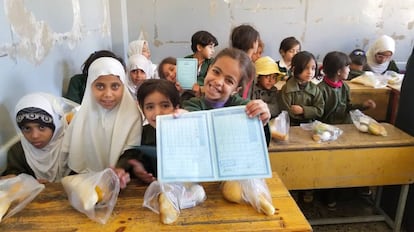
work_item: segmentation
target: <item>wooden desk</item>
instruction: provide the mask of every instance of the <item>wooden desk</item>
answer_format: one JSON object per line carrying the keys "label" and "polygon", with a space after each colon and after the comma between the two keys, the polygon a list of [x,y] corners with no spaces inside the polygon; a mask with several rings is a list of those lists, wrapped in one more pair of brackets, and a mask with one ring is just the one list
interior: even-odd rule
{"label": "wooden desk", "polygon": [[276,143],[272,141],[269,148],[270,159],[273,171],[277,172],[288,189],[311,189],[365,186],[402,185],[405,191],[401,196],[398,208],[399,212],[396,217],[395,224],[387,218],[383,218],[399,232],[409,184],[414,183],[414,138],[388,123],[382,123],[388,133],[386,137],[367,134],[358,131],[353,124],[337,126],[345,132],[336,141],[319,143],[312,140],[309,131],[305,131],[299,127],[291,127],[288,143]]}
{"label": "wooden desk", "polygon": [[202,204],[194,208],[182,210],[178,221],[172,225],[165,225],[160,223],[159,216],[148,209],[142,207],[144,193],[147,186],[140,186],[135,183],[130,183],[128,187],[120,193],[118,201],[108,222],[104,225],[96,223],[71,207],[61,184],[47,184],[45,190],[38,195],[24,210],[11,217],[6,219],[0,223],[0,231],[110,231],[114,232],[133,231],[312,231],[311,227],[278,176],[275,172],[272,178],[267,180],[268,186],[271,191],[274,206],[279,209],[279,214],[271,216],[266,216],[255,211],[251,206],[234,204],[225,201],[219,190],[219,183],[203,183],[208,199]]}
{"label": "wooden desk", "polygon": [[395,124],[396,118],[398,112],[399,102],[401,87],[401,83],[396,85],[391,85],[389,84],[388,86],[391,90],[390,100],[389,113],[389,121],[391,124]]}

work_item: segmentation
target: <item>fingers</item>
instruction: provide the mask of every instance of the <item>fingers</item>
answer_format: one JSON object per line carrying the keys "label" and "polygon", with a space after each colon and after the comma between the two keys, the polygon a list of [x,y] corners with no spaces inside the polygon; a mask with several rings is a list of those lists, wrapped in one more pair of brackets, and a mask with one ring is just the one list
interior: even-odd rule
{"label": "fingers", "polygon": [[175,118],[179,118],[182,114],[188,112],[187,110],[181,109],[175,109],[173,113],[173,117]]}
{"label": "fingers", "polygon": [[268,107],[266,103],[261,100],[251,100],[246,106],[246,111],[247,115],[251,118],[256,117],[258,116],[261,121],[265,124],[269,121],[270,117],[270,112]]}
{"label": "fingers", "polygon": [[137,160],[133,159],[132,159],[127,162],[133,166],[133,169],[134,175],[144,182],[146,183],[150,183],[155,180],[155,178],[152,173],[148,173],[145,169],[142,163]]}

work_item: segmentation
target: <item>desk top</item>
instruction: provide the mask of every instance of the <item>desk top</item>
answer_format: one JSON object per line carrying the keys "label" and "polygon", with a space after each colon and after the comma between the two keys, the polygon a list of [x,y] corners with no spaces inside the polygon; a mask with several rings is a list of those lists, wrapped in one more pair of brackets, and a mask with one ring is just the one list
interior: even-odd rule
{"label": "desk top", "polygon": [[313,140],[311,136],[313,132],[304,130],[298,126],[290,127],[289,134],[289,141],[285,142],[279,142],[271,141],[269,148],[270,152],[286,151],[317,150],[343,149],[358,148],[396,147],[407,146],[414,146],[414,137],[411,136],[390,124],[386,123],[381,123],[385,128],[388,134],[387,136],[378,136],[360,132],[353,124],[335,125],[344,131],[342,134],[337,140],[318,143]]}
{"label": "desk top", "polygon": [[111,216],[106,224],[102,225],[91,220],[81,213],[72,208],[61,185],[56,183],[47,184],[45,189],[22,211],[0,223],[0,231],[113,231],[117,232],[128,231],[265,231],[312,231],[311,227],[276,173],[273,173],[273,178],[267,180],[274,206],[279,209],[279,213],[272,216],[268,216],[258,213],[251,206],[230,203],[224,200],[219,189],[219,182],[203,183],[208,199],[200,205],[193,208],[182,210],[177,222],[172,225],[164,225],[159,222],[159,215],[142,206],[143,198],[146,187],[133,182],[126,189],[121,191],[117,203]]}

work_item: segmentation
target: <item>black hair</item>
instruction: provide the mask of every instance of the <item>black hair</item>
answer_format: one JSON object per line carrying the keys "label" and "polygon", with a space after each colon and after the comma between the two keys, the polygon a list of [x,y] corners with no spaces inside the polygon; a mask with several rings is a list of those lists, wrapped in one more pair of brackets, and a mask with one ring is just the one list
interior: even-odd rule
{"label": "black hair", "polygon": [[299,75],[303,72],[310,61],[313,60],[315,61],[315,77],[317,74],[317,69],[318,71],[317,62],[313,54],[309,52],[305,51],[302,51],[298,53],[292,58],[291,67],[292,65],[293,75],[295,78],[299,78]]}
{"label": "black hair", "polygon": [[364,51],[361,49],[354,49],[349,55],[349,57],[351,61],[351,63],[358,65],[364,66],[366,64],[367,60],[365,51]]}
{"label": "black hair", "polygon": [[178,105],[179,107],[180,99],[180,95],[174,84],[167,80],[163,79],[149,79],[142,83],[137,92],[137,100],[142,110],[144,106],[144,104],[145,98],[150,94],[155,92],[159,92],[164,95],[170,100],[173,105],[175,109]]}
{"label": "black hair", "polygon": [[325,74],[328,78],[334,78],[339,70],[349,65],[350,65],[351,61],[348,55],[342,52],[334,51],[330,52],[324,57],[323,62],[323,70]]}
{"label": "black hair", "polygon": [[212,66],[222,57],[229,57],[238,61],[241,75],[240,82],[237,86],[245,86],[251,79],[255,77],[256,73],[255,67],[253,63],[247,54],[247,53],[239,49],[235,48],[225,48],[219,52],[215,58],[214,62],[210,65]]}
{"label": "black hair", "polygon": [[255,42],[260,39],[260,35],[258,31],[251,26],[249,25],[243,24],[233,29],[231,35],[231,46],[239,49],[246,52],[250,49],[253,48]]}
{"label": "black hair", "polygon": [[82,74],[88,76],[88,70],[91,64],[97,59],[103,57],[111,57],[116,59],[121,63],[124,68],[124,70],[126,66],[124,60],[120,57],[119,57],[114,53],[112,51],[106,50],[100,50],[92,53],[89,56],[86,60],[81,67],[82,71]]}
{"label": "black hair", "polygon": [[192,35],[191,40],[191,48],[194,53],[197,52],[197,45],[200,45],[204,47],[208,45],[212,44],[215,46],[219,45],[218,44],[216,37],[215,37],[210,33],[206,31],[198,31]]}
{"label": "black hair", "polygon": [[173,57],[167,57],[163,59],[158,66],[158,74],[161,80],[162,79],[166,79],[165,74],[164,76],[163,69],[162,71],[164,65],[167,64],[176,65],[177,61],[177,59]]}
{"label": "black hair", "polygon": [[295,38],[296,37],[290,36],[292,37],[288,37],[282,40],[280,44],[279,52],[284,51],[282,52],[286,52],[288,51],[297,45],[301,46],[300,41]]}

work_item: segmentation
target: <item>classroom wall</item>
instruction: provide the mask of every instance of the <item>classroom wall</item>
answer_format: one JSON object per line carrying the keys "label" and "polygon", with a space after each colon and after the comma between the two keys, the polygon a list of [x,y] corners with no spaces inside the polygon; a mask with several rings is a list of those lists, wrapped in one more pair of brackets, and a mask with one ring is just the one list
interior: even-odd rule
{"label": "classroom wall", "polygon": [[281,40],[288,36],[296,36],[302,43],[302,49],[312,51],[320,62],[326,53],[333,50],[348,52],[356,48],[367,49],[370,43],[381,34],[388,34],[396,40],[396,52],[394,58],[402,69],[413,47],[414,1],[410,0],[334,0],[330,1],[322,0],[196,0],[90,0],[86,1],[74,0],[1,0],[0,11],[0,74],[2,83],[0,89],[0,173],[5,161],[4,155],[10,145],[15,142],[14,107],[20,97],[32,91],[43,91],[58,95],[65,93],[71,76],[80,72],[80,66],[92,51],[103,49],[110,49],[125,58],[129,41],[135,40],[141,35],[150,42],[153,63],[158,63],[166,56],[181,57],[191,53],[190,44],[191,35],[198,30],[208,30],[216,36],[220,44],[216,50],[229,46],[229,34],[232,28],[242,23],[252,24],[260,33],[265,45],[264,54],[279,60],[278,48]]}

